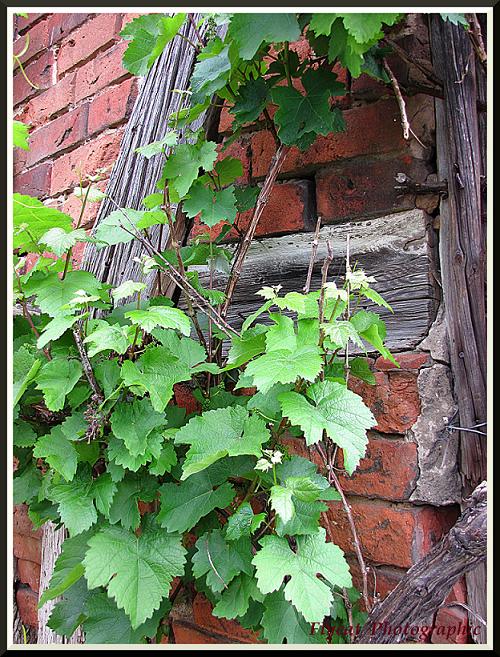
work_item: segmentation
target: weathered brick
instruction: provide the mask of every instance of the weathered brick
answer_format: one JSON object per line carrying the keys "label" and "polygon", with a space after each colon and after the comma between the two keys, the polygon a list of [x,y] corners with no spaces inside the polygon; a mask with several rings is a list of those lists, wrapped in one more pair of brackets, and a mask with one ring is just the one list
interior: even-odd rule
{"label": "weathered brick", "polygon": [[[278,183],[273,186],[268,202],[264,209],[256,229],[255,236],[260,237],[271,235],[291,233],[312,230],[314,222],[313,211],[313,184],[306,180],[293,180],[282,183]],[[246,231],[253,214],[253,209],[241,214],[237,224],[240,231]],[[207,232],[207,228],[197,221],[193,229],[193,235],[198,235]],[[218,235],[222,228],[222,224],[209,230],[212,239]],[[230,240],[239,238],[238,232],[232,228],[226,239]]]}
{"label": "weathered brick", "polygon": [[19,119],[29,124],[35,128],[45,123],[55,116],[59,114],[74,102],[75,78],[75,74],[70,74],[51,87],[44,92],[32,98],[25,106]]}
{"label": "weathered brick", "polygon": [[28,585],[32,590],[37,592],[39,591],[40,571],[40,564],[22,559],[17,559],[17,571],[18,579],[23,583]]}
{"label": "weathered brick", "polygon": [[27,17],[16,16],[15,19],[17,30],[22,33],[26,31],[28,27],[30,27],[34,22],[39,20],[45,14],[41,13],[28,13]]}
{"label": "weathered brick", "polygon": [[[29,35],[29,46],[26,52],[21,59],[23,64],[31,60],[39,53],[45,50],[50,44],[50,38],[49,23],[48,19],[44,19],[31,27],[28,31]],[[13,53],[15,54],[20,52],[23,50],[26,43],[26,34],[17,38],[13,45]]]}
{"label": "weathered brick", "polygon": [[[429,354],[422,352],[410,352],[406,353],[400,353],[395,355],[395,359],[399,364],[401,369],[419,369],[424,366],[429,364],[430,362]],[[375,360],[375,368],[381,371],[396,371],[399,369],[390,361],[380,356]]]}
{"label": "weathered brick", "polygon": [[221,638],[214,636],[209,632],[200,629],[193,625],[178,621],[173,621],[171,625],[176,644],[218,644],[222,643]]}
{"label": "weathered brick", "polygon": [[33,84],[37,85],[38,89],[30,85],[20,71],[16,70],[13,80],[13,101],[15,106],[38,93],[41,90],[47,89],[52,85],[52,81],[54,61],[54,56],[52,50],[47,50],[35,61],[25,67],[25,71],[28,78]]}
{"label": "weathered brick", "polygon": [[[359,499],[349,500],[363,555],[366,559],[375,563],[407,568],[424,556],[452,526],[457,517],[457,511],[454,507],[440,508],[425,506],[408,507],[399,505],[389,505],[383,502]],[[330,540],[337,544],[348,554],[354,554],[353,542],[346,515],[341,502],[330,502],[327,515],[328,522],[326,527]]]}
{"label": "weathered brick", "polygon": [[122,62],[123,54],[129,44],[126,42],[121,42],[97,56],[76,71],[75,103],[106,88],[125,77],[131,76],[123,67]]}
{"label": "weathered brick", "polygon": [[414,207],[414,196],[410,194],[402,194],[394,189],[396,173],[403,172],[415,180],[425,179],[427,172],[424,163],[410,158],[409,164],[403,153],[389,158],[371,158],[359,157],[319,171],[316,175],[316,188],[318,213],[326,223],[360,217],[378,216],[412,208]]}
{"label": "weathered brick", "polygon": [[[348,494],[357,495],[372,499],[382,499],[390,501],[403,501],[408,500],[414,487],[418,472],[417,447],[415,443],[402,440],[384,438],[373,432],[368,432],[369,439],[366,454],[352,475],[345,473],[339,475],[343,490]],[[303,438],[286,437],[281,440],[288,448],[290,452],[311,459],[322,471],[325,465],[315,450],[308,451]],[[342,454],[337,464],[342,467]]]}
{"label": "weathered brick", "polygon": [[128,117],[133,107],[137,93],[137,84],[135,79],[127,79],[119,85],[108,89],[104,91],[90,102],[88,122],[88,131],[90,135],[122,122]]}
{"label": "weathered brick", "polygon": [[16,600],[20,617],[24,625],[34,628],[37,628],[38,622],[38,612],[37,608],[38,602],[38,594],[29,588],[22,587],[17,590],[16,595]]}
{"label": "weathered brick", "polygon": [[86,13],[66,13],[55,13],[51,15],[48,21],[50,45],[57,43],[67,36],[72,30],[81,25],[93,15]]}
{"label": "weathered brick", "polygon": [[37,162],[46,158],[51,155],[55,155],[85,139],[87,132],[88,103],[78,108],[61,116],[46,124],[30,134],[30,151],[28,152],[26,165],[31,166]]}
{"label": "weathered brick", "polygon": [[349,384],[350,389],[362,396],[364,402],[371,410],[377,421],[375,429],[384,433],[403,433],[414,424],[420,413],[420,400],[417,387],[417,373],[412,371],[397,371],[391,372],[375,372],[376,385],[369,385],[354,377],[350,377]]}
{"label": "weathered brick", "polygon": [[41,539],[42,535],[42,530],[41,528],[34,530],[30,519],[27,513],[28,509],[27,505],[23,504],[14,506],[13,525],[13,529],[14,533],[37,539]]}
{"label": "weathered brick", "polygon": [[50,191],[51,169],[51,165],[48,163],[43,163],[33,168],[14,177],[13,185],[14,191],[22,194],[26,194],[34,197],[38,197],[48,195]]}
{"label": "weathered brick", "polygon": [[95,174],[97,169],[110,166],[115,160],[118,154],[121,140],[123,136],[123,128],[110,133],[101,135],[90,142],[56,159],[53,164],[51,186],[51,196],[68,190],[79,184],[79,172],[84,176]]}
{"label": "weathered brick", "polygon": [[71,33],[67,38],[62,41],[58,57],[58,72],[61,75],[81,62],[85,61],[98,51],[116,42],[118,38],[118,34],[121,24],[121,14],[112,14],[104,13],[96,16]]}
{"label": "weathered brick", "polygon": [[[75,226],[80,215],[82,207],[82,201],[72,193],[63,201],[61,210],[73,218]],[[99,210],[100,204],[99,202],[87,202],[83,214],[80,224],[80,227],[87,229],[92,227]],[[93,184],[93,188],[96,188],[104,192],[107,184],[105,180],[96,184]]]}
{"label": "weathered brick", "polygon": [[437,611],[434,622],[435,627],[431,636],[431,643],[436,644],[464,644],[469,643],[469,634],[475,631],[479,634],[482,626],[473,624],[471,626],[471,631],[469,633],[468,614],[465,609],[458,607],[442,607]]}
{"label": "weathered brick", "polygon": [[37,563],[41,563],[41,539],[14,533],[13,540],[14,555],[18,558]]}
{"label": "weathered brick", "polygon": [[[311,147],[304,152],[294,147],[289,152],[283,163],[282,173],[311,171],[320,166],[341,160],[362,155],[374,155],[402,149],[404,144],[401,131],[399,110],[395,100],[391,99],[349,109],[344,112],[346,131],[338,133],[333,133],[325,137],[319,136]],[[257,177],[265,177],[276,149],[275,143],[269,131],[259,131],[252,136],[252,174]]]}
{"label": "weathered brick", "polygon": [[256,634],[250,630],[244,629],[235,621],[228,620],[223,618],[218,618],[212,615],[212,605],[202,594],[198,593],[195,597],[193,603],[193,617],[197,626],[203,629],[228,638],[231,642],[250,643],[254,643],[258,642],[258,638]]}

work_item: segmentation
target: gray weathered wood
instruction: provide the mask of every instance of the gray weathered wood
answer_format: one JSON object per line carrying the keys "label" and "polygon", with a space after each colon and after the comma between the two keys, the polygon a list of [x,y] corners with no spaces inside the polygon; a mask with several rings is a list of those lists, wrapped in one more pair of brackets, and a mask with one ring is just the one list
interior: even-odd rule
{"label": "gray weathered wood", "polygon": [[[321,279],[321,265],[326,253],[326,241],[331,240],[334,258],[329,270],[331,279],[338,278],[345,271],[346,237],[350,235],[350,251],[352,264],[356,263],[377,280],[375,287],[393,307],[394,314],[376,307],[387,324],[387,343],[390,348],[399,350],[412,348],[425,337],[435,315],[437,296],[431,273],[433,265],[431,251],[428,240],[428,217],[422,210],[411,210],[374,219],[327,226],[321,229],[315,266],[313,272],[311,290],[319,288]],[[235,327],[240,327],[244,318],[264,301],[255,293],[265,285],[283,285],[281,293],[302,290],[306,279],[313,239],[312,233],[300,233],[288,236],[262,239],[252,244],[244,264],[243,271],[228,314],[228,321]],[[214,284],[219,290],[224,288],[226,276],[218,273]],[[207,273],[200,267],[202,283],[208,284]],[[368,302],[365,308],[374,309],[374,305]]]}
{"label": "gray weathered wood", "polygon": [[[478,91],[484,95],[484,79],[478,82],[473,49],[467,34],[462,28],[443,21],[437,15],[431,15],[431,40],[433,60],[443,79],[444,101],[436,100],[436,135],[438,172],[439,178],[448,180],[448,197],[441,200],[440,257],[444,300],[450,344],[450,360],[459,412],[459,426],[468,429],[487,421],[486,371],[487,367],[485,269],[485,197],[481,189],[481,176],[484,172],[486,140],[485,117],[478,118],[477,105]],[[460,437],[461,471],[464,497],[487,475],[486,460],[487,445],[485,436],[461,430]],[[469,607],[486,619],[486,563],[466,576]],[[486,632],[484,627],[476,641],[486,643]]]}

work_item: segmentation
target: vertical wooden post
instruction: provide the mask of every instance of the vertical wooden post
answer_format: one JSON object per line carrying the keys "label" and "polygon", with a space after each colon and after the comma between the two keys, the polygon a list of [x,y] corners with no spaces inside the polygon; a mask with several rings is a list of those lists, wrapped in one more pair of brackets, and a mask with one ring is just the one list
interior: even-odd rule
{"label": "vertical wooden post", "polygon": [[[459,408],[460,444],[460,457],[464,499],[486,476],[486,436],[462,429],[484,429],[487,418],[486,397],[486,359],[487,353],[485,279],[486,256],[483,217],[484,195],[482,191],[485,140],[480,138],[477,104],[478,88],[475,55],[469,38],[463,27],[442,20],[438,13],[430,16],[432,55],[435,69],[443,80],[444,101],[436,100],[436,131],[438,168],[439,178],[448,180],[448,198],[441,201],[440,256],[444,301],[450,344],[450,358],[454,381],[454,389]],[[483,564],[467,576],[468,601],[471,608],[482,617],[486,619],[486,569]],[[487,641],[484,630],[479,638],[480,643]]]}

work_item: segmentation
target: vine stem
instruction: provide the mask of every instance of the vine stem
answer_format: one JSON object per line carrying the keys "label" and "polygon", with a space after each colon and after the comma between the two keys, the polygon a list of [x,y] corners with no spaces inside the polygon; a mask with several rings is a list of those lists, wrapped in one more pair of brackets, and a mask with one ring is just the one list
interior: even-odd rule
{"label": "vine stem", "polygon": [[408,141],[410,134],[410,125],[407,117],[406,106],[405,102],[403,98],[399,84],[395,76],[386,59],[384,57],[383,62],[384,68],[390,79],[398,104],[400,112],[404,139]]}
{"label": "vine stem", "polygon": [[95,394],[97,403],[102,403],[104,399],[104,396],[97,382],[89,359],[81,337],[80,329],[78,327],[73,330],[74,341],[77,347],[85,374],[90,386]]}
{"label": "vine stem", "polygon": [[232,300],[233,294],[241,274],[243,264],[263,211],[269,200],[271,191],[285,158],[291,148],[281,143],[274,156],[270,167],[258,197],[250,223],[238,250],[237,255],[233,264],[225,292],[226,297],[224,303],[221,308],[220,315],[225,318]]}

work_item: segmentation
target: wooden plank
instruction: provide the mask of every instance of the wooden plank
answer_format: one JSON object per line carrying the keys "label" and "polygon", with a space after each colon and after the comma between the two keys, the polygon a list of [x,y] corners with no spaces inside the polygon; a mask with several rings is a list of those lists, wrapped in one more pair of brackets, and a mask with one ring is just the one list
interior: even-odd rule
{"label": "wooden plank", "polygon": [[[413,210],[369,220],[350,222],[325,227],[320,230],[317,256],[310,290],[318,289],[321,281],[321,265],[326,253],[326,241],[331,240],[334,257],[330,270],[330,278],[338,281],[345,268],[346,240],[350,236],[351,261],[376,278],[376,288],[394,308],[394,314],[376,307],[387,324],[388,346],[396,350],[414,348],[425,336],[435,315],[437,295],[431,274],[432,258],[428,237],[428,216],[422,210]],[[292,290],[301,291],[305,282],[310,258],[313,235],[309,233],[300,233],[290,236],[267,238],[254,242],[250,248],[228,317],[231,326],[240,327],[244,318],[262,303],[262,298],[255,293],[265,285],[282,285],[282,294]],[[225,289],[226,275],[218,274],[215,281],[216,289]],[[199,268],[202,283],[208,286],[208,276],[205,268]],[[368,309],[376,308],[371,302],[362,306]]]}

